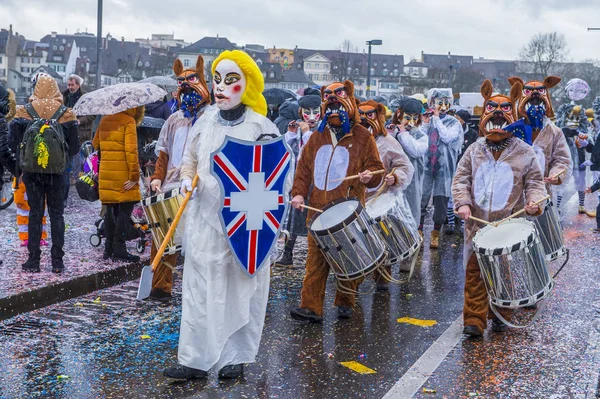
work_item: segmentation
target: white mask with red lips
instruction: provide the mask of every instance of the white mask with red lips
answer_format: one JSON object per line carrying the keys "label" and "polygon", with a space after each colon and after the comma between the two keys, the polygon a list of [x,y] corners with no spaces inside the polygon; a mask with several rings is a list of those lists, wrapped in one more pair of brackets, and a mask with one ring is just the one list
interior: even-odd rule
{"label": "white mask with red lips", "polygon": [[302,108],[301,111],[302,117],[304,122],[306,122],[309,126],[311,130],[315,128],[316,128],[321,116],[321,112],[320,107],[316,107],[318,108],[310,108],[312,109]]}
{"label": "white mask with red lips", "polygon": [[233,61],[228,59],[224,59],[216,66],[213,78],[213,88],[216,106],[221,110],[230,110],[242,103],[242,97],[245,91],[247,83],[245,75],[238,65]]}

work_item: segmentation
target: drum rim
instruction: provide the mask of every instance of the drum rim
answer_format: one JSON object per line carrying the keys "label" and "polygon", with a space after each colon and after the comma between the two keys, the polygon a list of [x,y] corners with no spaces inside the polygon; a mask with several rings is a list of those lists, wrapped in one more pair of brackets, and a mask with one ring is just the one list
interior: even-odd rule
{"label": "drum rim", "polygon": [[[327,229],[321,230],[313,230],[312,226],[314,222],[322,213],[316,212],[311,218],[308,224],[308,228],[311,234],[318,236],[325,236],[331,233],[334,233],[340,230],[351,222],[357,219],[354,213],[350,215],[340,223],[334,225]],[[341,197],[329,203],[322,208],[323,212],[343,202],[354,200],[359,204],[356,209],[356,213],[361,214],[364,208],[359,198],[355,196],[350,197]]]}
{"label": "drum rim", "polygon": [[168,191],[164,193],[160,193],[156,195],[143,199],[143,206],[149,206],[153,204],[167,200],[177,196],[180,195],[180,188],[175,188],[175,189]]}
{"label": "drum rim", "polygon": [[532,233],[524,240],[522,240],[510,246],[499,247],[491,248],[481,247],[477,245],[476,240],[482,233],[485,229],[490,230],[495,227],[487,226],[477,231],[472,240],[474,252],[481,254],[481,255],[498,256],[516,252],[528,247],[533,242],[537,239],[539,240],[539,234],[533,223],[526,219],[520,218],[507,221],[506,223],[513,223],[518,222],[522,223],[524,221],[531,224],[533,228]]}
{"label": "drum rim", "polygon": [[[542,290],[524,299],[518,299],[504,300],[494,297],[488,293],[490,303],[491,303],[495,306],[508,309],[516,309],[531,305],[536,303],[547,297],[555,286],[555,281],[550,277],[549,282],[544,286]],[[486,289],[487,292],[487,286]]]}

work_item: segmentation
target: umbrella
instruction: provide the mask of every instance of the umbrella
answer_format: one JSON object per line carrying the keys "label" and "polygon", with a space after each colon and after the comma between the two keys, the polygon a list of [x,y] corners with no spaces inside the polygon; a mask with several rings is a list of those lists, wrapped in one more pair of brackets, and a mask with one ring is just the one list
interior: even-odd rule
{"label": "umbrella", "polygon": [[164,125],[165,121],[164,119],[145,116],[139,126],[139,127],[160,129]]}
{"label": "umbrella", "polygon": [[374,101],[384,105],[387,106],[388,104],[387,100],[384,97],[380,96],[372,96],[370,99]]}
{"label": "umbrella", "polygon": [[155,84],[135,82],[137,83],[123,83],[102,88],[95,91],[84,94],[78,101],[73,108],[74,113],[79,116],[86,115],[111,115],[144,105],[148,104],[163,98],[167,93]]}
{"label": "umbrella", "polygon": [[176,80],[168,76],[153,76],[141,80],[137,83],[149,83],[154,84],[169,92],[176,90],[178,88],[178,84]]}
{"label": "umbrella", "polygon": [[275,88],[264,90],[263,95],[269,105],[278,105],[284,103],[287,99],[291,99],[295,100],[298,99],[298,95],[290,90]]}

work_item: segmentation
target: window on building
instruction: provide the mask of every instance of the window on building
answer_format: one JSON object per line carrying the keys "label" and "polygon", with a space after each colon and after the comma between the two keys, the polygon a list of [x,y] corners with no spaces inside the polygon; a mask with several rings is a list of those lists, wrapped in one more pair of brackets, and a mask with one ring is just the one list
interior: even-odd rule
{"label": "window on building", "polygon": [[143,63],[142,61],[138,61],[138,67],[142,67]]}
{"label": "window on building", "polygon": [[376,68],[378,64],[377,63],[377,62],[374,62],[373,64]]}
{"label": "window on building", "polygon": [[53,45],[53,50],[56,51],[57,50],[57,46],[55,45]]}
{"label": "window on building", "polygon": [[264,72],[262,73],[264,78],[268,77],[267,76],[267,74],[268,73]]}
{"label": "window on building", "polygon": [[184,67],[189,67],[190,64],[189,59],[184,59]]}
{"label": "window on building", "polygon": [[389,74],[389,72],[387,68],[384,68],[382,72],[383,76],[388,76]]}
{"label": "window on building", "polygon": [[311,69],[313,67],[312,63],[307,63],[306,67],[309,69]]}
{"label": "window on building", "polygon": [[29,73],[30,72],[30,68],[28,67],[21,67],[21,72],[25,73]]}
{"label": "window on building", "polygon": [[64,46],[60,46],[59,49],[60,51],[64,51]]}
{"label": "window on building", "polygon": [[150,64],[147,60],[145,63],[145,67],[147,68],[150,67]]}
{"label": "window on building", "polygon": [[375,69],[373,68],[370,69],[370,74],[373,75],[375,74]]}
{"label": "window on building", "polygon": [[62,57],[60,56],[53,56],[53,60],[56,61],[61,61],[62,59]]}
{"label": "window on building", "polygon": [[387,62],[383,62],[383,67],[387,67]]}
{"label": "window on building", "polygon": [[394,63],[394,67],[397,68],[398,67],[398,63]]}
{"label": "window on building", "polygon": [[87,48],[86,47],[82,47],[81,50],[82,52],[86,52],[87,50]]}
{"label": "window on building", "polygon": [[398,69],[394,69],[393,74],[393,76],[398,77],[399,75],[399,71]]}
{"label": "window on building", "polygon": [[275,78],[275,73],[276,72],[272,71],[269,73],[269,77],[271,78]]}

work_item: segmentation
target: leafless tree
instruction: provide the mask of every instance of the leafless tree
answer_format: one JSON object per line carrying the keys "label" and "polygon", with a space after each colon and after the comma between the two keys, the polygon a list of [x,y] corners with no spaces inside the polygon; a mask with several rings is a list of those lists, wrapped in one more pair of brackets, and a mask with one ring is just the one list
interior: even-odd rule
{"label": "leafless tree", "polygon": [[556,32],[549,33],[536,33],[526,45],[522,47],[519,54],[521,70],[520,72],[535,75],[536,78],[540,79],[554,73],[553,68],[567,59],[568,51],[565,36]]}
{"label": "leafless tree", "polygon": [[343,81],[347,79],[353,80],[351,79],[356,76],[352,67],[352,59],[350,53],[358,53],[358,47],[354,45],[347,39],[342,42],[340,46],[340,52],[333,57],[332,62],[331,72],[335,81]]}
{"label": "leafless tree", "polygon": [[467,92],[475,92],[479,91],[482,83],[485,79],[482,73],[473,69],[469,68],[460,68],[454,72],[452,83],[452,88],[454,93]]}

